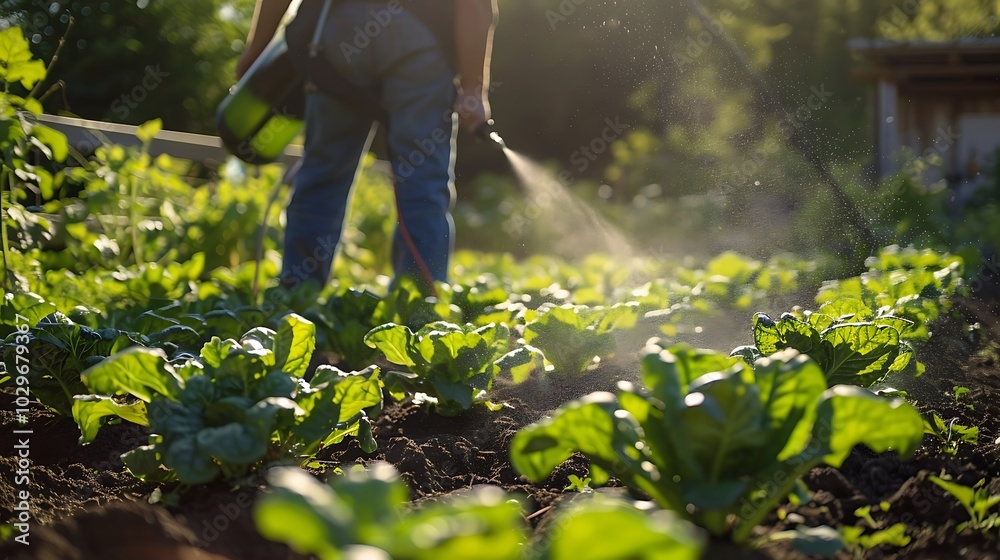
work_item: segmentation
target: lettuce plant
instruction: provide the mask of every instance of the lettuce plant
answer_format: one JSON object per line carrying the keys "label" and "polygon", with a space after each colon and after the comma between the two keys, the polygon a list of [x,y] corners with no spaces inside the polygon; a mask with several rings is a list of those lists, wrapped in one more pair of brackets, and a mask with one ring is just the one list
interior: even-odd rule
{"label": "lettuce plant", "polygon": [[386,378],[387,386],[396,398],[401,399],[405,393],[415,394],[415,401],[429,403],[442,415],[453,415],[468,409],[475,403],[483,403],[493,407],[498,406],[486,401],[486,395],[496,377],[503,371],[510,371],[515,382],[522,382],[541,361],[541,353],[529,346],[522,346],[508,352],[510,332],[504,324],[491,324],[477,328],[473,325],[461,326],[443,322],[435,322],[425,326],[415,333],[405,326],[391,323],[376,328],[365,336],[365,342],[383,353],[388,361],[409,368],[410,373],[392,372]]}
{"label": "lettuce plant", "polygon": [[777,322],[761,312],[754,316],[753,331],[755,346],[738,348],[733,354],[742,356],[751,362],[760,356],[768,356],[788,347],[810,356],[820,365],[830,385],[847,384],[869,387],[884,380],[889,374],[905,370],[912,360],[913,350],[903,339],[913,326],[912,321],[891,315],[876,314],[859,299],[843,298],[822,305],[818,312],[806,312],[800,316],[784,313]]}
{"label": "lettuce plant", "polygon": [[[200,355],[175,364],[168,362],[162,350],[136,347],[117,354],[85,372],[83,380],[91,392],[102,397],[85,396],[76,400],[73,413],[81,428],[83,443],[92,439],[106,416],[115,415],[151,427],[151,443],[122,456],[132,474],[145,479],[177,478],[188,484],[206,483],[221,475],[227,478],[239,476],[259,462],[309,457],[322,445],[334,444],[351,435],[359,438],[364,449],[375,450],[368,413],[378,414],[382,401],[382,384],[377,367],[352,375],[328,366],[319,368],[310,383],[303,380],[313,352],[314,325],[293,313],[283,318],[276,332],[265,328],[253,329],[238,340],[214,338],[201,349]],[[122,409],[117,403],[122,398],[139,399],[146,409]]]}
{"label": "lettuce plant", "polygon": [[841,465],[855,445],[863,444],[880,453],[892,449],[905,458],[911,456],[922,439],[923,423],[915,408],[900,400],[888,400],[855,386],[837,386],[828,390],[824,373],[814,361],[792,349],[749,364],[740,359],[682,346],[666,349],[657,341],[649,342],[642,363],[643,388],[621,383],[619,394],[595,393],[564,406],[552,417],[519,431],[512,442],[511,455],[515,470],[537,482],[577,451],[590,458],[594,484],[603,484],[612,475],[716,535],[726,535],[739,543],[747,540],[753,528],[789,494],[800,477],[818,464]]}
{"label": "lettuce plant", "polygon": [[526,342],[540,349],[556,371],[565,375],[579,374],[597,359],[613,354],[617,349],[613,331],[617,329],[627,329],[634,326],[638,318],[638,304],[628,303],[605,307],[595,307],[567,305],[560,306],[544,305],[537,310],[528,312],[529,317],[534,316],[524,326],[524,338]]}
{"label": "lettuce plant", "polygon": [[873,309],[878,309],[909,320],[913,323],[912,328],[902,334],[905,340],[926,340],[931,336],[930,324],[951,307],[950,298],[963,289],[964,262],[961,257],[935,251],[930,249],[918,250],[912,247],[904,248],[894,245],[882,249],[879,255],[871,257],[866,261],[869,270],[857,277],[825,282],[815,300],[821,304],[836,301],[844,297],[857,298]]}
{"label": "lettuce plant", "polygon": [[502,490],[492,487],[481,488],[459,498],[431,504],[416,510],[407,509],[408,491],[393,467],[386,463],[375,463],[369,472],[358,466],[325,485],[303,471],[291,468],[273,469],[269,474],[270,492],[259,498],[253,512],[260,533],[271,540],[286,543],[299,553],[315,555],[322,560],[339,560],[343,558],[392,558],[398,560],[435,560],[445,558],[473,558],[487,560],[515,560],[521,558],[525,536],[520,504],[507,498]]}
{"label": "lettuce plant", "polygon": [[378,352],[364,343],[364,337],[368,332],[383,323],[376,312],[381,300],[369,291],[358,291],[350,288],[329,297],[324,305],[317,305],[309,309],[306,315],[317,324],[317,342],[324,348],[328,348],[338,355],[343,361],[355,367],[371,362]]}
{"label": "lettuce plant", "polygon": [[[72,414],[75,395],[89,392],[81,379],[82,372],[92,365],[101,361],[106,357],[127,347],[139,344],[138,340],[132,336],[115,329],[93,329],[75,324],[60,313],[53,313],[40,321],[29,331],[27,340],[28,374],[32,396],[57,414],[68,416]],[[9,343],[2,346],[2,356],[7,366],[7,371],[16,371],[14,367],[16,359],[13,333],[9,337]]]}

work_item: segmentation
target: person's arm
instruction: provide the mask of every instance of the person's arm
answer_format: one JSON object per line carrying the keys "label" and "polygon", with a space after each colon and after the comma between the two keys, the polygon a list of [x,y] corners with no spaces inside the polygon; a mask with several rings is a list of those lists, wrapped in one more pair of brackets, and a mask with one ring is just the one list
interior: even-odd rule
{"label": "person's arm", "polygon": [[468,130],[473,131],[490,118],[489,99],[490,71],[494,32],[498,17],[497,0],[456,0],[456,28],[455,32],[460,89],[455,108],[459,115],[463,126]]}
{"label": "person's arm", "polygon": [[273,37],[292,0],[257,0],[254,14],[245,49],[237,64],[236,69],[237,78],[241,78],[264,50]]}

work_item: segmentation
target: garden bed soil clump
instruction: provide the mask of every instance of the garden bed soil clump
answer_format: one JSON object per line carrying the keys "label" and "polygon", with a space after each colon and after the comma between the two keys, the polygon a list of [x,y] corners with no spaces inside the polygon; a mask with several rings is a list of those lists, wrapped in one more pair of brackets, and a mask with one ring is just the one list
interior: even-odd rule
{"label": "garden bed soil clump", "polygon": [[[919,357],[928,367],[925,375],[895,387],[912,393],[922,414],[933,410],[946,421],[980,427],[979,445],[961,444],[955,456],[943,453],[929,435],[913,460],[901,461],[892,454],[879,455],[857,448],[840,469],[817,467],[803,480],[812,492],[808,501],[796,506],[786,505],[757,529],[759,538],[800,525],[865,526],[870,532],[903,522],[911,539],[906,547],[877,547],[863,553],[864,558],[892,559],[999,558],[997,541],[970,530],[956,535],[956,526],[969,519],[963,507],[927,478],[947,473],[957,482],[970,486],[984,478],[992,493],[1000,493],[1000,426],[1000,347],[988,340],[1000,340],[1000,322],[995,309],[971,300],[957,304],[952,316],[937,325],[932,343],[920,348]],[[257,533],[251,512],[253,501],[266,485],[261,475],[251,475],[237,487],[219,483],[171,495],[172,487],[144,483],[125,473],[120,454],[146,442],[145,430],[125,422],[106,426],[91,445],[77,446],[79,433],[73,421],[34,409],[32,417],[30,484],[33,523],[30,548],[10,542],[0,547],[0,558],[113,559],[117,558],[270,560],[303,558],[282,545],[267,541]],[[564,499],[569,475],[586,476],[587,462],[578,456],[565,463],[543,485],[531,485],[516,475],[508,457],[510,442],[517,430],[541,418],[561,404],[595,390],[613,391],[618,379],[634,381],[639,367],[635,356],[622,356],[599,364],[582,377],[564,380],[539,377],[517,387],[500,382],[492,398],[508,405],[495,414],[481,408],[448,418],[431,414],[409,401],[388,405],[372,427],[380,448],[373,454],[364,453],[354,441],[320,451],[318,464],[343,467],[382,460],[393,464],[409,486],[416,505],[480,485],[496,485],[520,496],[528,508],[526,515],[534,529],[546,527]],[[14,454],[17,423],[7,394],[0,415],[0,444],[6,451],[0,459],[0,510],[11,512],[19,500],[13,483],[18,466]],[[773,541],[754,552],[736,552],[724,543],[713,543],[708,558],[805,559],[785,541]],[[873,528],[856,510],[872,505]],[[154,491],[167,506],[147,504]],[[961,399],[954,398],[954,386],[969,389]],[[979,323],[979,340],[964,325]],[[844,551],[837,558],[854,558],[853,553]],[[327,477],[323,469],[313,469],[316,476]]]}

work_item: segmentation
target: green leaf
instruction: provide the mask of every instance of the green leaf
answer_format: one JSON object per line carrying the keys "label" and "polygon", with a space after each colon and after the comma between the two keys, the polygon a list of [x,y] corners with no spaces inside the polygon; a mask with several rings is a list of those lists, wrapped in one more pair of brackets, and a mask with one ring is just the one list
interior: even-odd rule
{"label": "green leaf", "polygon": [[30,326],[36,325],[45,317],[57,311],[56,305],[45,301],[40,295],[29,292],[8,292],[3,295],[4,305],[0,306],[0,320],[4,324],[12,326],[19,324],[20,320],[14,316],[18,314],[25,318]]}
{"label": "green leaf", "polygon": [[38,124],[34,124],[31,129],[32,143],[43,149],[47,158],[55,162],[64,162],[68,154],[68,142],[66,137],[63,133],[49,127]]}
{"label": "green leaf", "polygon": [[319,366],[312,382],[311,390],[299,396],[297,403],[306,413],[306,417],[293,428],[292,432],[303,441],[306,451],[310,452],[340,425],[343,430],[352,431],[357,423],[362,421],[362,414],[365,409],[380,408],[382,403],[382,383],[380,379],[380,369],[373,367],[361,372],[349,374],[331,366]]}
{"label": "green leaf", "polygon": [[859,322],[871,320],[874,316],[874,313],[868,305],[860,298],[848,297],[841,297],[823,304],[817,312],[833,317],[837,322]]}
{"label": "green leaf", "polygon": [[821,349],[821,340],[820,333],[810,324],[802,321],[789,314],[785,314],[776,322],[766,315],[759,313],[754,316],[753,329],[754,340],[758,349],[764,356],[768,356],[786,348],[793,348],[802,353],[814,356]]}
{"label": "green leaf", "polygon": [[200,453],[211,456],[223,462],[241,465],[249,465],[261,459],[266,452],[269,441],[270,426],[259,426],[243,424],[231,423],[220,427],[202,429],[197,433],[196,442]]}
{"label": "green leaf", "polygon": [[833,326],[822,334],[826,351],[824,358],[826,375],[830,385],[845,383],[866,387],[884,379],[900,352],[899,332],[895,328],[867,323],[850,323]]}
{"label": "green leaf", "polygon": [[340,548],[357,542],[352,511],[330,488],[303,471],[290,468],[271,469],[267,477],[272,491],[260,497],[254,507],[253,515],[258,531],[267,539],[286,543],[294,550],[302,554],[314,554],[325,560],[341,559]]}
{"label": "green leaf", "polygon": [[81,431],[80,444],[90,443],[96,436],[106,417],[115,416],[142,426],[148,426],[147,412],[145,403],[141,401],[130,403],[119,403],[110,397],[94,395],[80,395],[75,397],[72,410],[73,417]]}
{"label": "green leaf", "polygon": [[137,128],[136,135],[139,140],[145,145],[148,145],[162,129],[162,119],[154,119],[144,123]]}
{"label": "green leaf", "polygon": [[660,398],[672,402],[678,402],[687,391],[689,385],[698,378],[704,375],[728,370],[740,360],[738,358],[728,357],[706,350],[698,350],[684,344],[665,348],[662,342],[654,339],[649,342],[643,351],[642,368],[642,382]]}
{"label": "green leaf", "polygon": [[157,395],[176,400],[180,393],[182,382],[167,362],[166,356],[162,350],[135,346],[121,351],[84,372],[82,376],[83,382],[93,393],[107,395],[130,394],[148,403]]}
{"label": "green leaf", "polygon": [[530,377],[531,373],[537,369],[544,369],[544,356],[539,349],[526,345],[509,352],[498,359],[495,363],[501,371],[510,372],[514,383],[517,384],[524,382]]}
{"label": "green leaf", "polygon": [[570,506],[568,510],[559,514],[550,533],[551,537],[544,542],[541,552],[545,560],[601,560],[613,558],[626,558],[634,560],[695,560],[700,559],[706,544],[705,536],[697,527],[678,518],[673,512],[661,510],[651,514],[628,504],[611,500],[587,499],[584,503]]}
{"label": "green leaf", "polygon": [[165,444],[162,461],[165,466],[175,471],[179,480],[187,484],[206,484],[214,480],[221,472],[218,466],[213,460],[210,454],[200,449],[197,443],[196,436],[189,435]]}
{"label": "green leaf", "polygon": [[417,364],[411,357],[410,347],[413,334],[406,326],[390,323],[375,328],[365,336],[365,341],[368,346],[376,348],[384,354],[387,360],[392,363],[411,368]]}
{"label": "green leaf", "polygon": [[147,482],[158,482],[168,480],[175,477],[173,473],[162,465],[162,457],[159,445],[145,445],[132,450],[121,455],[121,459],[129,472],[135,477]]}
{"label": "green leaf", "polygon": [[28,43],[19,27],[10,27],[0,31],[0,81],[11,83],[20,82],[23,87],[30,89],[39,81],[45,79],[46,69],[44,63],[34,59]]}
{"label": "green leaf", "polygon": [[827,388],[825,376],[816,362],[791,348],[754,363],[754,374],[771,432],[767,443],[759,453],[771,460],[776,457],[779,461],[799,452],[807,445],[816,403]]}
{"label": "green leaf", "polygon": [[316,329],[314,323],[294,313],[283,317],[274,337],[273,349],[275,356],[276,365],[284,372],[301,378],[306,373],[315,348],[316,341],[315,337]]}
{"label": "green leaf", "polygon": [[224,340],[218,337],[214,337],[202,347],[200,354],[206,365],[212,367],[217,368],[221,366],[222,362],[229,353],[239,348],[239,343],[232,339],[228,339]]}
{"label": "green leaf", "polygon": [[[599,330],[595,323],[599,323],[599,316],[588,307],[566,305],[548,308],[536,319],[527,323],[524,328],[524,336],[525,342],[540,349],[544,353],[547,360],[555,366],[555,371],[566,375],[583,373],[596,357],[603,357],[611,354],[615,351],[614,340],[610,332]],[[627,309],[622,313],[630,313]]]}
{"label": "green leaf", "polygon": [[838,468],[847,457],[855,445],[862,444],[879,453],[892,449],[905,460],[912,456],[922,439],[924,429],[922,417],[910,404],[898,399],[884,399],[865,389],[852,386],[840,385],[827,390],[823,395],[817,410],[816,420],[812,430],[813,441],[823,449],[825,463]]}
{"label": "green leaf", "polygon": [[498,488],[487,487],[475,489],[463,496],[457,496],[443,503],[433,504],[405,516],[395,532],[402,537],[385,546],[393,558],[411,558],[415,560],[436,560],[448,558],[472,558],[484,560],[511,560],[523,557],[525,545],[524,526],[520,504]]}
{"label": "green leaf", "polygon": [[[594,393],[584,398],[562,406],[555,416],[524,428],[514,436],[511,446],[511,457],[514,469],[534,482],[543,481],[555,468],[576,452],[583,452],[597,465],[609,469],[619,461],[634,473],[644,472],[640,465],[641,459],[635,445],[640,439],[638,427],[634,419],[626,415],[620,418],[616,418],[617,400],[610,393]],[[593,472],[594,484],[599,485],[607,481],[607,475],[601,476]]]}

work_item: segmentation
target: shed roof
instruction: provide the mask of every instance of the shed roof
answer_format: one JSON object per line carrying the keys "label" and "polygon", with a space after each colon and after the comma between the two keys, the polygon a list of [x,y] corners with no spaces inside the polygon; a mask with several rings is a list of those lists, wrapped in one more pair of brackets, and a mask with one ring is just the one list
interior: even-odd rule
{"label": "shed roof", "polygon": [[963,82],[974,85],[1000,86],[1000,37],[966,38],[949,41],[920,41],[900,42],[877,39],[853,39],[848,42],[848,48],[866,59],[867,64],[852,71],[852,78],[857,81],[866,82],[885,80],[899,82],[933,84]]}

